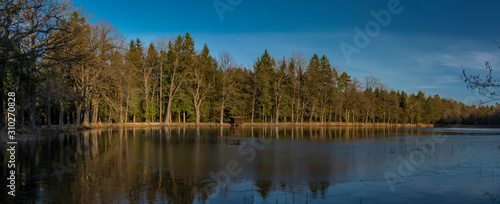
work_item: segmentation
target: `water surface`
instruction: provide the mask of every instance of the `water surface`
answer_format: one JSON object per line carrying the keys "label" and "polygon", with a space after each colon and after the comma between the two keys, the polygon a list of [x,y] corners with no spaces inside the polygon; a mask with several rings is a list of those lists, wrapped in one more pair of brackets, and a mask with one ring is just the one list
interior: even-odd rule
{"label": "water surface", "polygon": [[459,129],[447,128],[425,129],[311,127],[270,127],[197,127],[125,128],[94,130],[71,133],[63,133],[29,138],[19,141],[17,160],[20,174],[17,178],[18,194],[14,200],[6,195],[7,160],[6,147],[2,146],[2,177],[0,188],[5,195],[0,201],[35,201],[65,203],[136,203],[140,202],[175,203],[327,203],[335,202],[360,203],[419,203],[428,202],[451,203],[491,203],[491,198],[500,193],[500,129]]}

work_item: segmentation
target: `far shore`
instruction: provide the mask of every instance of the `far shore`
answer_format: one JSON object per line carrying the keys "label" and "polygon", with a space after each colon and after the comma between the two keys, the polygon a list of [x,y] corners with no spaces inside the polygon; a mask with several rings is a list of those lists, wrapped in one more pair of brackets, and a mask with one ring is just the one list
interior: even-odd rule
{"label": "far shore", "polygon": [[[199,126],[202,127],[231,127],[231,123],[225,123],[222,125],[219,123],[199,123],[197,124],[193,122],[179,123],[177,122],[168,124],[164,123],[153,122],[149,123],[145,122],[140,122],[136,123],[92,123],[88,125],[82,125],[78,127],[73,124],[65,125],[50,125],[52,126],[45,125],[37,126],[37,130],[33,131],[29,130],[26,125],[22,130],[18,130],[18,136],[25,135],[58,133],[63,132],[71,132],[94,129],[130,127],[136,127],[140,128],[149,127],[187,127],[191,128]],[[398,128],[432,128],[436,127],[453,128],[500,128],[500,127],[496,126],[472,125],[446,125],[420,124],[382,123],[369,123],[325,122],[327,123],[315,122],[291,123],[291,122],[269,123],[254,122],[256,123],[245,123],[235,127],[277,127],[275,126],[284,127],[372,127],[381,128],[385,127]],[[5,134],[0,133],[1,137]]]}
{"label": "far shore", "polygon": [[[256,122],[254,123],[245,123],[237,126],[249,127],[250,126],[347,126],[378,127],[418,127],[431,128],[435,126],[432,124],[405,124],[383,123],[357,123],[349,122],[351,123],[343,122],[323,122],[325,123],[317,122],[313,122],[293,123],[289,122],[271,123],[266,123]],[[196,123],[192,122],[180,123],[172,123],[168,124],[164,123],[151,123],[141,122],[139,123],[105,123],[91,124],[86,128],[96,128],[119,127],[142,127],[165,126],[187,126],[191,127],[200,126],[208,126],[215,127],[226,126],[228,127],[233,126],[229,123],[225,123],[222,125],[219,123]]]}
{"label": "far shore", "polygon": [[[129,127],[194,127],[198,126],[205,127],[231,127],[231,123],[225,123],[222,125],[219,123],[196,123],[192,122],[180,123],[170,123],[170,124],[154,122],[149,123],[145,122],[141,122],[137,123],[92,123],[88,125],[82,125],[78,127],[73,124],[67,125],[50,125],[52,126],[45,125],[37,126],[37,130],[33,131],[29,130],[26,125],[22,130],[18,130],[18,134],[34,134],[43,133],[64,132],[68,132],[92,129],[110,128]],[[331,127],[335,126],[340,127],[397,127],[420,128],[431,128],[435,126],[432,124],[404,124],[382,123],[369,123],[325,122],[327,123],[315,122],[291,123],[291,122],[269,123],[254,123],[244,123],[238,127],[257,127],[268,126],[273,127],[277,126],[282,127],[292,127],[296,126],[307,127]]]}

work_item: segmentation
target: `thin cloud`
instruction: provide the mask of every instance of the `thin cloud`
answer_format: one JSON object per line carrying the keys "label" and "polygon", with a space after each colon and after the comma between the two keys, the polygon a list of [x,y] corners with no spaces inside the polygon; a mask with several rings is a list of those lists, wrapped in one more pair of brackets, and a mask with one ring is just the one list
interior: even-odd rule
{"label": "thin cloud", "polygon": [[445,76],[440,76],[434,77],[435,83],[438,84],[454,84],[462,82],[462,81],[459,76],[460,75],[443,75]]}
{"label": "thin cloud", "polygon": [[419,89],[443,89],[447,87],[442,86],[436,86],[428,85],[424,85],[422,86],[417,86],[414,88]]}
{"label": "thin cloud", "polygon": [[484,69],[484,65],[485,61],[489,61],[491,65],[499,64],[500,60],[496,54],[488,52],[480,51],[461,51],[453,53],[436,52],[427,54],[423,54],[414,56],[414,60],[420,63],[424,64],[428,64],[438,66],[444,66],[461,68],[465,68]]}

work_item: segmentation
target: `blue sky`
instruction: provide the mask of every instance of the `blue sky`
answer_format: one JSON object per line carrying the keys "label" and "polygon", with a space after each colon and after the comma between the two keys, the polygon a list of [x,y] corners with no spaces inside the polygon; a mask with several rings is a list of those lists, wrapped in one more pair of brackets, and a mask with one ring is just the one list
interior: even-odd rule
{"label": "blue sky", "polygon": [[[489,61],[495,70],[500,70],[500,50],[494,40],[500,40],[500,1],[493,0],[477,1],[454,0],[432,1],[406,0],[343,1],[337,0],[302,1],[294,0],[263,1],[253,0],[213,0],[158,1],[146,0],[141,2],[126,0],[116,1],[74,0],[74,4],[93,14],[94,20],[104,19],[110,22],[128,39],[139,38],[148,44],[158,36],[172,37],[189,32],[193,37],[199,50],[206,43],[215,57],[220,50],[228,50],[240,64],[250,68],[253,61],[267,49],[276,58],[291,57],[293,53],[301,52],[308,60],[313,54],[326,55],[334,66],[363,81],[366,76],[372,75],[380,79],[388,88],[410,92],[421,90],[428,94],[436,94],[469,103],[479,99],[475,93],[468,90],[460,79],[462,66],[472,73],[481,73],[484,69],[484,61]],[[368,37],[370,42],[357,47],[355,43],[356,27],[365,33],[368,24],[372,35]],[[342,43],[348,44],[358,49],[358,53],[353,53],[347,58],[341,48]],[[380,13],[386,11],[390,13],[391,20],[382,15],[382,20],[387,22],[385,26],[378,22],[370,12]],[[214,2],[221,8],[230,9],[223,12],[214,8]],[[380,28],[373,27],[375,22]]]}

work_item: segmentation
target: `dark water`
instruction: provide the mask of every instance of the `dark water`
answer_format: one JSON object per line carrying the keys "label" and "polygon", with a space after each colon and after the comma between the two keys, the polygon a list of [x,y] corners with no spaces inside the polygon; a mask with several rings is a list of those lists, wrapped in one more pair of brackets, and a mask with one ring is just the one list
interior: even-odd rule
{"label": "dark water", "polygon": [[211,128],[168,127],[164,128],[124,128],[56,134],[19,140],[17,156],[17,194],[15,198],[7,195],[8,157],[4,141],[1,145],[1,203],[16,202],[73,203],[328,203],[334,202],[352,203],[498,203],[500,199],[494,199],[500,192],[500,129],[394,129],[372,128],[302,127],[265,127]]}

